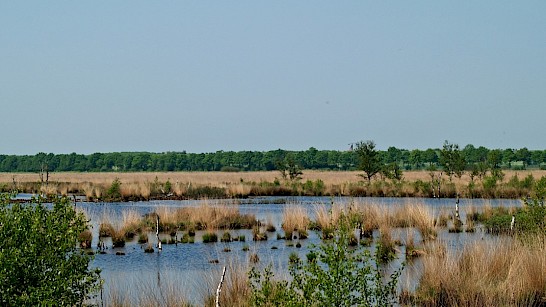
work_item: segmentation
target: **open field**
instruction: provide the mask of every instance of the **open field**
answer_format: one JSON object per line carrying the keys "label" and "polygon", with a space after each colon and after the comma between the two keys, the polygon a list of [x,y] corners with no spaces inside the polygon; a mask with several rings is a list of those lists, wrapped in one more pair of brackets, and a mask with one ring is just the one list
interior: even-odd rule
{"label": "open field", "polygon": [[[438,195],[438,184],[434,183],[430,173],[426,171],[406,171],[402,181],[395,181],[375,179],[369,184],[360,175],[360,171],[321,171],[305,170],[300,181],[292,181],[284,180],[278,171],[244,172],[148,172],[126,173],[115,172],[97,173],[50,173],[48,184],[40,181],[40,175],[33,173],[0,173],[0,188],[5,191],[16,188],[21,192],[55,194],[74,194],[85,195],[90,199],[121,200],[164,198],[243,197],[261,195],[318,195],[417,197],[433,197]],[[464,174],[461,178],[453,177],[451,182],[444,173],[440,181],[440,196],[444,197],[495,198],[517,198],[531,194],[536,180],[546,176],[546,170],[526,170],[518,171],[506,170],[503,181],[487,185],[480,178],[474,178],[474,183],[468,174]],[[109,195],[109,190],[115,179],[119,180],[119,195]],[[524,182],[530,175],[534,180]],[[436,179],[442,173],[435,172]]]}
{"label": "open field", "polygon": [[[84,173],[62,172],[50,174],[50,182],[57,182],[83,183],[87,182],[97,184],[110,184],[116,177],[123,183],[148,182],[153,182],[156,177],[162,182],[169,180],[173,183],[178,182],[219,186],[229,184],[239,183],[241,179],[245,182],[255,182],[266,181],[271,182],[277,179],[281,179],[281,174],[277,171],[259,171],[255,172],[127,172],[110,172]],[[302,181],[313,180],[321,179],[326,185],[342,184],[352,182],[362,181],[361,171],[325,171],[303,170]],[[37,173],[0,173],[0,183],[11,183],[15,177],[16,182],[36,182],[41,181]],[[530,174],[535,178],[539,178],[546,175],[546,170],[505,170],[505,182],[515,175],[522,179]],[[403,173],[405,181],[414,181],[418,180],[427,181],[431,179],[428,171],[407,171]],[[458,185],[467,185],[471,180],[467,173],[460,178],[453,177],[453,182]]]}

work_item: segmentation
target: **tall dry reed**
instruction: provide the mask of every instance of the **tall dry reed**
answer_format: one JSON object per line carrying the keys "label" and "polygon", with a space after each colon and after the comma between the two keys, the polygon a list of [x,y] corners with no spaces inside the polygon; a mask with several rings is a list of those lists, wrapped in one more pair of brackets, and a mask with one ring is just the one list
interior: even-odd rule
{"label": "tall dry reed", "polygon": [[462,252],[453,251],[439,254],[431,253],[423,258],[424,272],[416,296],[418,304],[441,306],[530,306],[546,304],[546,251],[544,234],[532,239],[533,244],[524,244],[515,238],[500,238],[496,240],[478,241],[464,247]]}
{"label": "tall dry reed", "polygon": [[282,227],[285,233],[287,240],[293,233],[295,230],[301,234],[307,231],[309,223],[309,219],[308,214],[305,208],[301,206],[297,205],[287,205],[284,209],[283,214],[283,218]]}
{"label": "tall dry reed", "polygon": [[421,202],[417,203],[409,203],[404,206],[407,213],[408,217],[411,227],[418,229],[421,234],[423,240],[429,240],[437,238],[437,232],[435,228],[435,216],[433,210]]}

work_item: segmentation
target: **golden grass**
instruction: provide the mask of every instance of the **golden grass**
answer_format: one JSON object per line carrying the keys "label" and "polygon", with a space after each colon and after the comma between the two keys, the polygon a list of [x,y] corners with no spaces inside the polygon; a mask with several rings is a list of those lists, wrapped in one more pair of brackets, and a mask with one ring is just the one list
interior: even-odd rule
{"label": "golden grass", "polygon": [[[279,186],[264,186],[259,183],[272,183],[281,176],[278,171],[261,171],[232,173],[224,172],[146,172],[124,173],[111,172],[99,173],[75,173],[69,172],[51,173],[48,188],[40,184],[39,175],[32,173],[0,173],[0,184],[4,184],[8,187],[13,186],[13,182],[27,192],[36,192],[40,190],[45,193],[66,195],[72,193],[86,195],[88,199],[99,199],[104,196],[107,189],[117,177],[121,183],[120,189],[123,199],[149,199],[158,193],[165,196],[165,191],[155,185],[156,182],[163,183],[167,181],[171,182],[172,196],[185,197],[189,188],[210,187],[222,189],[227,197],[238,197],[256,194],[263,195],[277,195],[295,192],[296,194],[305,192],[303,187],[293,188],[283,183]],[[390,182],[373,181],[371,186],[364,185],[358,171],[327,171],[305,170],[301,182],[321,180],[324,184],[323,195],[369,196],[420,197],[426,197],[430,196],[427,191],[417,187],[412,184],[419,180],[423,182],[430,182],[430,177],[427,171],[408,171],[404,173],[404,181],[398,185]],[[443,177],[442,195],[454,197],[457,193],[462,196],[479,195],[486,197],[520,197],[525,190],[516,190],[507,186],[500,186],[492,192],[484,190],[480,183],[476,182],[473,192],[469,190],[470,177],[466,174],[461,178],[453,178],[453,182],[449,183],[447,177]],[[516,171],[506,170],[503,183],[507,183],[515,175],[521,178],[531,175],[536,179],[546,175],[546,170],[536,170]]]}
{"label": "golden grass", "polygon": [[142,231],[142,218],[139,213],[135,210],[123,210],[122,213],[121,230],[125,236],[133,236],[137,233]]}
{"label": "golden grass", "polygon": [[294,231],[298,231],[299,233],[306,232],[309,224],[309,219],[308,214],[305,208],[299,205],[289,205],[284,208],[283,212],[283,216],[282,229],[284,230],[287,240],[291,236]]}
{"label": "golden grass", "polygon": [[431,253],[423,258],[424,271],[419,288],[416,295],[420,304],[428,305],[457,306],[525,306],[537,305],[546,303],[546,257],[545,238],[543,234],[532,239],[533,244],[524,244],[512,238],[500,238],[496,240],[478,241],[464,247],[463,252]]}
{"label": "golden grass", "polygon": [[191,306],[188,299],[187,287],[170,274],[162,274],[159,282],[155,274],[151,275],[145,275],[128,279],[123,276],[119,276],[107,284],[107,294],[101,305],[108,306],[164,306]]}
{"label": "golden grass", "polygon": [[333,204],[329,211],[324,204],[314,204],[315,221],[318,227],[322,230],[331,230],[335,229],[340,219],[343,215],[343,206],[339,204]]}
{"label": "golden grass", "polygon": [[365,202],[356,204],[357,209],[360,215],[363,230],[366,232],[371,233],[374,229],[378,229],[381,224],[386,224],[391,225],[390,216],[386,210],[379,205],[375,203]]}
{"label": "golden grass", "polygon": [[408,203],[404,206],[404,210],[407,213],[411,227],[418,229],[421,234],[423,240],[429,240],[437,238],[437,232],[435,228],[436,220],[433,210],[421,202],[417,203]]}
{"label": "golden grass", "polygon": [[[229,260],[226,266],[226,270],[224,282],[222,286],[219,301],[219,306],[225,306],[244,307],[249,306],[249,298],[251,291],[248,281],[248,272],[250,271],[250,267],[248,263],[240,263],[239,261]],[[215,307],[216,289],[217,289],[221,274],[217,275],[213,275],[206,277],[208,293],[204,293],[206,298],[204,306]]]}

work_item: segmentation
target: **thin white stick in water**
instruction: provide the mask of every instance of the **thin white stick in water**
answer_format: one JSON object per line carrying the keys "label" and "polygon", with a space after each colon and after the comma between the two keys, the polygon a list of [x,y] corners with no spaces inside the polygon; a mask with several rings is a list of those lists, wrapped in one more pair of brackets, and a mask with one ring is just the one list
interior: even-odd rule
{"label": "thin white stick in water", "polygon": [[219,301],[221,290],[222,285],[224,280],[226,269],[226,268],[224,265],[220,282],[217,289],[216,296],[216,307],[220,307]]}

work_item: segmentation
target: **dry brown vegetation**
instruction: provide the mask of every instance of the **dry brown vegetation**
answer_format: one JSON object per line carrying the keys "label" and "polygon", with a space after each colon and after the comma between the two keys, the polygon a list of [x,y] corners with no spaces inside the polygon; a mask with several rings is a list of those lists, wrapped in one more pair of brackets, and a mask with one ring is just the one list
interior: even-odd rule
{"label": "dry brown vegetation", "polygon": [[499,238],[495,240],[477,241],[464,247],[462,252],[452,251],[445,253],[431,253],[423,258],[424,272],[416,296],[420,305],[441,306],[538,306],[546,303],[546,259],[545,238],[543,234],[531,240],[532,244],[526,244],[512,238]]}
{"label": "dry brown vegetation", "polygon": [[306,236],[309,223],[309,219],[308,214],[305,208],[298,205],[292,206],[285,206],[283,213],[283,218],[282,227],[285,233],[285,238],[290,239],[293,233],[297,231],[301,238],[302,235]]}
{"label": "dry brown vegetation", "polygon": [[[430,185],[431,177],[427,171],[408,171],[404,173],[404,180],[397,182],[375,180],[369,185],[363,181],[359,171],[321,171],[305,170],[299,184],[283,181],[278,171],[242,172],[150,172],[128,173],[109,172],[103,173],[51,173],[48,185],[41,185],[38,173],[0,173],[0,187],[6,190],[16,188],[22,191],[32,193],[61,194],[61,195],[72,194],[84,195],[89,199],[102,199],[106,197],[106,192],[115,179],[119,179],[121,200],[161,198],[242,197],[256,195],[330,195],[363,196],[422,197],[431,197],[433,193]],[[546,170],[528,170],[516,171],[506,170],[503,182],[493,189],[485,188],[480,180],[475,179],[474,186],[470,188],[471,179],[467,174],[450,182],[445,175],[442,180],[442,197],[454,197],[458,194],[463,197],[492,197],[515,198],[528,195],[530,191],[526,188],[516,188],[508,184],[515,176],[521,180],[531,174],[536,180],[546,175]],[[165,186],[166,182],[170,182],[170,189]],[[315,184],[320,181],[320,188]]]}

